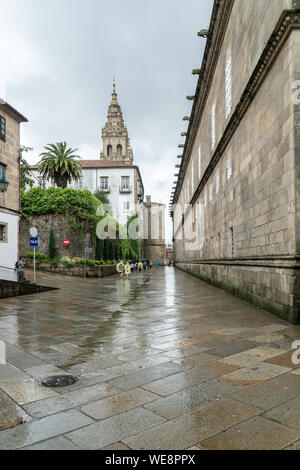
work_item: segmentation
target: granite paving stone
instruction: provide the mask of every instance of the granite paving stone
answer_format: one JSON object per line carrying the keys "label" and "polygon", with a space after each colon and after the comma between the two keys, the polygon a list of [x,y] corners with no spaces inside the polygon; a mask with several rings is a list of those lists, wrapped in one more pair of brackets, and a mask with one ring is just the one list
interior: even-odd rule
{"label": "granite paving stone", "polygon": [[183,415],[175,420],[171,420],[152,429],[140,433],[132,437],[121,440],[130,448],[136,450],[146,449],[155,450],[163,449],[174,450],[183,450],[193,445],[197,445],[200,441],[226,429],[249,418],[261,413],[260,409],[229,399],[225,399],[206,406],[197,411]]}
{"label": "granite paving stone", "polygon": [[117,442],[119,443],[112,444],[101,449],[99,450],[107,451],[130,450],[129,448],[122,443],[121,442]]}
{"label": "granite paving stone", "polygon": [[19,407],[10,397],[0,390],[0,430],[7,429],[18,425],[22,423],[27,419],[27,415],[22,408]]}
{"label": "granite paving stone", "polygon": [[42,387],[38,383],[35,379],[29,378],[31,379],[24,379],[20,380],[16,379],[8,381],[4,381],[0,382],[0,388],[16,402],[20,405],[22,405],[49,397],[54,397],[58,394],[50,389]]}
{"label": "granite paving stone", "polygon": [[219,400],[226,397],[230,397],[232,395],[245,388],[244,386],[229,383],[218,379],[214,379],[202,384],[194,386],[168,396],[166,398],[162,398],[145,405],[146,408],[168,419],[173,419],[183,414],[200,408],[215,400]]}
{"label": "granite paving stone", "polygon": [[289,373],[277,377],[254,386],[248,387],[241,391],[236,393],[233,397],[244,402],[263,409],[268,410],[277,406],[282,403],[300,395],[300,377]]}
{"label": "granite paving stone", "polygon": [[300,440],[298,440],[298,441],[283,449],[286,450],[298,450],[299,452],[300,448]]}
{"label": "granite paving stone", "polygon": [[53,451],[58,450],[79,450],[81,449],[66,438],[62,436],[52,438],[32,445],[27,447],[24,447],[20,450],[30,450],[34,451],[47,450]]}
{"label": "granite paving stone", "polygon": [[109,382],[112,386],[118,387],[124,390],[128,390],[151,382],[157,379],[168,376],[174,374],[183,370],[183,367],[177,364],[169,363],[165,364],[147,368],[137,372],[132,373],[122,377],[114,379]]}
{"label": "granite paving stone", "polygon": [[284,367],[276,365],[263,362],[236,371],[223,376],[222,379],[225,380],[246,385],[251,385],[259,383],[272,378],[276,376],[284,374],[290,371],[291,369]]}
{"label": "granite paving stone", "polygon": [[32,417],[39,418],[83,405],[117,393],[119,390],[105,383],[103,384],[99,384],[75,391],[63,394],[58,394],[54,397],[38,401],[24,406],[24,408]]}
{"label": "granite paving stone", "polygon": [[178,373],[143,386],[146,390],[151,391],[160,395],[165,396],[170,395],[174,393],[183,389],[188,388],[200,383],[208,381],[208,380],[222,375],[225,373],[230,372],[230,370],[236,370],[235,368],[231,368],[222,364],[215,363],[207,365],[200,365],[196,368],[190,369],[186,371]]}
{"label": "granite paving stone", "polygon": [[137,408],[101,421],[74,432],[67,434],[68,438],[77,445],[84,449],[93,450],[100,449],[104,447],[117,442],[140,432],[158,425],[166,420],[149,411],[142,408]]}
{"label": "granite paving stone", "polygon": [[83,406],[81,410],[86,414],[97,420],[101,420],[123,412],[135,408],[153,401],[158,399],[159,397],[152,393],[146,391],[140,388],[137,388],[117,394],[107,398],[105,398]]}
{"label": "granite paving stone", "polygon": [[274,422],[259,416],[240,424],[228,430],[200,443],[201,446],[206,450],[279,450],[294,442],[298,438],[300,437],[300,432],[293,429]]}
{"label": "granite paving stone", "polygon": [[18,379],[21,379],[30,378],[28,374],[16,367],[12,365],[7,363],[8,364],[0,364],[0,382]]}
{"label": "granite paving stone", "polygon": [[41,419],[41,420],[29,422],[8,430],[0,431],[0,448],[4,450],[13,450],[28,446],[50,438],[56,436],[58,436],[76,429],[89,425],[93,420],[77,410],[72,410],[61,413]]}
{"label": "granite paving stone", "polygon": [[290,427],[299,431],[300,431],[300,392],[298,396],[292,399],[275,407],[264,414],[263,417],[264,417],[282,424]]}
{"label": "granite paving stone", "polygon": [[294,364],[292,360],[292,358],[293,352],[287,352],[267,360],[265,362],[278,365],[297,370],[297,369],[300,370],[300,364]]}

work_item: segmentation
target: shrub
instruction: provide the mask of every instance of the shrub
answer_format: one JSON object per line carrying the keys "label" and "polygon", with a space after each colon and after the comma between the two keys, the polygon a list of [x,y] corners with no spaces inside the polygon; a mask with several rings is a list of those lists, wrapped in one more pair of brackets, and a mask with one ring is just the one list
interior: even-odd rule
{"label": "shrub", "polygon": [[56,268],[58,267],[60,263],[60,259],[56,258],[51,260],[51,264]]}
{"label": "shrub", "polygon": [[71,263],[72,259],[71,261],[71,258],[70,258],[66,256],[60,259],[61,264],[62,263]]}
{"label": "shrub", "polygon": [[56,246],[54,232],[53,228],[51,228],[49,238],[49,255],[50,259],[54,259],[55,257],[56,250]]}
{"label": "shrub", "polygon": [[66,265],[67,268],[73,268],[75,265],[75,263],[71,262],[67,262]]}

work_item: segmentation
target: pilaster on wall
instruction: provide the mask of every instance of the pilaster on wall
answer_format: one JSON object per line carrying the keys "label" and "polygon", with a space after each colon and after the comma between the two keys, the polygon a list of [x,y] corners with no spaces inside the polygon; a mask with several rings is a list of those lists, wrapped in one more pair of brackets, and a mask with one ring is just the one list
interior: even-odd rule
{"label": "pilaster on wall", "polygon": [[[297,254],[300,254],[300,47],[293,47],[293,77],[294,81],[293,88],[294,88],[292,92],[295,93],[294,100],[294,150],[295,172],[295,219],[296,241],[296,248]],[[297,44],[300,43],[300,31],[293,31],[293,44]],[[300,3],[300,0],[297,1]]]}

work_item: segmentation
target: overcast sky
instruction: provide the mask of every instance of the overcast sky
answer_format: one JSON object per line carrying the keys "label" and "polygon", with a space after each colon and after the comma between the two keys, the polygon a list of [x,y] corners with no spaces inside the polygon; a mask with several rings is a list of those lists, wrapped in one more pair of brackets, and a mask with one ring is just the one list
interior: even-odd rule
{"label": "overcast sky", "polygon": [[[79,148],[82,159],[98,159],[101,148],[101,128],[105,123],[112,90],[112,80],[115,75],[118,96],[133,148],[135,163],[140,166],[146,194],[151,194],[154,201],[166,203],[168,209],[178,152],[177,144],[184,143],[180,133],[186,129],[186,123],[182,121],[183,116],[190,113],[192,103],[184,98],[195,91],[197,78],[191,74],[192,69],[201,65],[205,40],[196,36],[198,31],[209,26],[213,0],[92,0],[0,0],[0,15],[1,25],[0,48],[1,65],[0,74],[0,95],[29,119],[29,124],[22,124],[21,144],[35,148],[27,158],[30,163],[36,163],[45,144],[66,140],[71,147]],[[166,214],[168,241],[171,237],[171,225],[167,209]]]}

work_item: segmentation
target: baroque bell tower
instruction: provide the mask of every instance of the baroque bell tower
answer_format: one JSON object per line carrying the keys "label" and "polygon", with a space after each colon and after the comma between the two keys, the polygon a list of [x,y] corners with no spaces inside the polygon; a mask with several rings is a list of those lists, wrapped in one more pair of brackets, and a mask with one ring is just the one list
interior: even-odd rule
{"label": "baroque bell tower", "polygon": [[122,112],[117,99],[116,87],[114,82],[113,87],[112,99],[108,109],[108,114],[107,121],[102,131],[102,136],[103,150],[100,155],[100,160],[120,161],[124,163],[133,164],[133,153],[130,145],[130,141],[127,128],[124,123]]}

